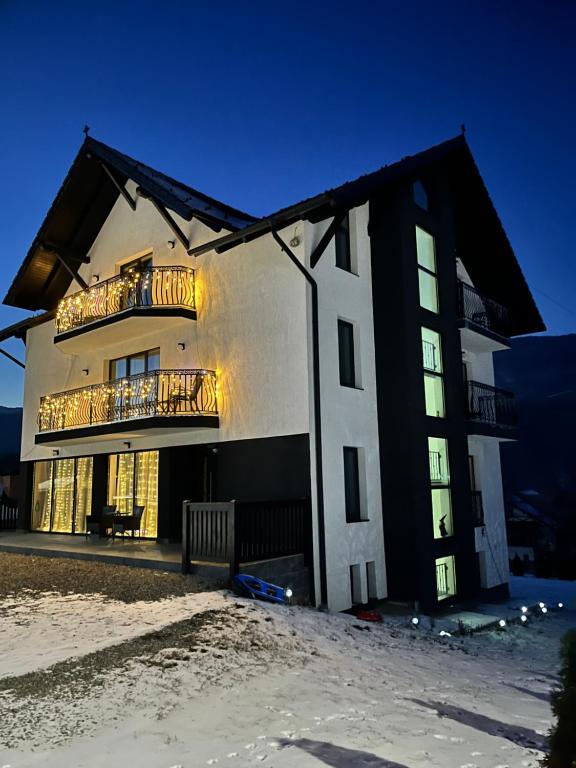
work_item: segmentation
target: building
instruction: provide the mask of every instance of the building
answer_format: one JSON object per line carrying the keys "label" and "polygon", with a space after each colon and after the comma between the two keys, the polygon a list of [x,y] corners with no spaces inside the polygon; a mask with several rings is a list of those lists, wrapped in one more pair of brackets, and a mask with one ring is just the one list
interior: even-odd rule
{"label": "building", "polygon": [[182,500],[214,501],[311,498],[314,600],[337,611],[378,598],[418,601],[424,610],[434,610],[445,600],[507,590],[508,561],[499,453],[499,441],[514,439],[514,395],[494,388],[492,352],[507,348],[511,336],[543,330],[543,323],[465,140],[461,136],[263,218],[255,218],[208,197],[87,136],[5,299],[8,305],[45,312],[0,334],[26,336],[26,358],[22,458],[27,477],[24,525],[36,531],[84,533],[86,514],[112,503],[122,512],[144,505],[143,534],[151,538],[179,539]]}

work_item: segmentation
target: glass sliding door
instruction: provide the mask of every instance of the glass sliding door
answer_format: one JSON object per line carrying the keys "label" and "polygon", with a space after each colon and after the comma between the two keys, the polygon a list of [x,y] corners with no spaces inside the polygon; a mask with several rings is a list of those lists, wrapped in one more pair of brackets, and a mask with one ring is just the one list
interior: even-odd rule
{"label": "glass sliding door", "polygon": [[77,459],[72,458],[49,461],[35,462],[34,470],[31,526],[32,530],[56,533],[84,533],[86,516],[91,510],[92,478],[93,462],[91,456]]}
{"label": "glass sliding door", "polygon": [[144,506],[141,535],[147,538],[156,538],[158,523],[158,471],[159,455],[158,451],[148,451],[146,452],[129,453],[110,455],[109,460],[108,489],[108,504],[116,506],[119,514],[133,514],[134,506]]}

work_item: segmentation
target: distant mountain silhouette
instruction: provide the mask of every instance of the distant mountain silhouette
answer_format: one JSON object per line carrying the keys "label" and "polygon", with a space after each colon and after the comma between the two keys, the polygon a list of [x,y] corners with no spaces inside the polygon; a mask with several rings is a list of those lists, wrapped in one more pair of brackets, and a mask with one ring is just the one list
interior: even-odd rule
{"label": "distant mountain silhouette", "polygon": [[0,406],[0,475],[7,474],[16,474],[19,470],[19,463],[22,421],[22,408],[11,408]]}
{"label": "distant mountain silhouette", "polygon": [[515,392],[519,416],[518,443],[502,444],[502,459],[505,488],[508,494],[530,489],[552,495],[576,492],[576,334],[561,336],[526,337],[513,340],[512,350],[494,354],[497,385]]}

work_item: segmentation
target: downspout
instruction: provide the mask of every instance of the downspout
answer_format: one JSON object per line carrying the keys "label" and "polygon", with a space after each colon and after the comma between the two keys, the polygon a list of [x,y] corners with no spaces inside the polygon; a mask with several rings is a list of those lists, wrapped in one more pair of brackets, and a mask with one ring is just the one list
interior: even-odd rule
{"label": "downspout", "polygon": [[312,304],[312,350],[314,417],[315,435],[315,454],[318,518],[319,561],[320,569],[320,605],[327,605],[326,549],[325,538],[325,528],[323,486],[321,407],[319,340],[318,301],[318,287],[315,280],[289,247],[272,227],[271,234],[282,250],[304,276],[311,288]]}

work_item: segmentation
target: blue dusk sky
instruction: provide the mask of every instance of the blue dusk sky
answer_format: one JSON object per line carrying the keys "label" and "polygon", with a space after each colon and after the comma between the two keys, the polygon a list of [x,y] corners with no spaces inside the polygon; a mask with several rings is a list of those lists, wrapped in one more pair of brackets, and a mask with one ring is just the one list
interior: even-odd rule
{"label": "blue dusk sky", "polygon": [[[466,124],[468,141],[551,334],[562,334],[576,331],[576,263],[572,232],[576,209],[576,62],[573,36],[576,20],[576,5],[570,0],[552,2],[472,0],[453,2],[221,2],[109,2],[0,0],[0,69],[2,77],[0,108],[0,276],[4,295],[83,139],[82,128],[88,122],[93,136],[228,203],[259,216],[458,135],[461,123]],[[23,373],[15,365],[0,357],[0,405],[20,405]],[[1,328],[28,315],[25,311],[1,306]],[[25,350],[21,341],[11,341],[2,346],[22,359]]]}

